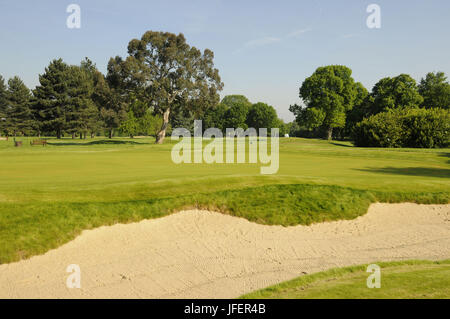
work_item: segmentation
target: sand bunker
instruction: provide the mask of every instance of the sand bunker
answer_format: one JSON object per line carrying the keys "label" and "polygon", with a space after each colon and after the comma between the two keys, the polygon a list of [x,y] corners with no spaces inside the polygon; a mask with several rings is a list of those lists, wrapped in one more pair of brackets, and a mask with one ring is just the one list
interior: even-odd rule
{"label": "sand bunker", "polygon": [[[419,205],[406,203],[402,204],[373,204],[366,215],[350,221],[340,221],[304,226],[287,227],[258,225],[244,219],[213,212],[193,210],[180,212],[166,217],[125,225],[121,224],[85,231],[74,240],[45,254],[15,263],[0,265],[0,298],[232,298],[307,273],[315,272],[335,267],[381,261],[409,259],[439,259],[450,258],[450,205]],[[66,287],[66,280],[69,275],[66,271],[68,264],[78,264],[81,270],[81,289],[70,289]]]}

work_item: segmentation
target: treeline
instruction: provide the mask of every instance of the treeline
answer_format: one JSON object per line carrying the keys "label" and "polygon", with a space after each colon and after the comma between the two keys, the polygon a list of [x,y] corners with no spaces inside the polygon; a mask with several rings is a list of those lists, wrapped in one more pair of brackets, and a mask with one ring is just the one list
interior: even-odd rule
{"label": "treeline", "polygon": [[450,140],[450,86],[443,72],[430,72],[418,84],[411,76],[404,74],[394,77],[386,77],[377,82],[370,93],[360,82],[356,82],[352,77],[352,70],[345,66],[333,65],[319,68],[303,82],[299,90],[299,95],[305,105],[291,105],[290,110],[297,117],[293,129],[295,136],[314,137],[321,137],[353,140],[357,146],[388,147],[442,147],[447,146]]}
{"label": "treeline", "polygon": [[118,56],[110,59],[107,68],[107,74],[103,75],[92,61],[86,58],[78,65],[69,65],[61,59],[52,60],[39,77],[39,85],[30,91],[19,77],[10,78],[7,84],[0,76],[0,133],[11,136],[32,135],[61,137],[65,135],[83,138],[105,133],[111,138],[115,132],[133,137],[137,135],[154,135],[158,143],[162,142],[166,134],[173,127],[183,127],[193,129],[194,119],[202,119],[204,123],[203,127],[229,128],[264,128],[280,127],[281,134],[285,134],[285,125],[278,117],[273,107],[261,102],[252,105],[245,96],[234,95],[226,96],[220,103],[218,91],[224,86],[213,63],[213,52],[207,49],[203,53],[187,44],[182,34],[177,35],[169,33],[148,31],[139,39],[132,39],[128,45],[128,56],[124,59]]}
{"label": "treeline", "polygon": [[190,117],[201,118],[206,110],[220,103],[218,92],[222,89],[223,85],[213,63],[214,53],[206,48],[203,52],[187,44],[183,34],[176,35],[171,33],[147,31],[140,39],[132,39],[128,45],[128,55],[125,59],[117,56],[109,60],[106,76],[98,71],[95,65],[87,58],[78,65],[69,65],[61,59],[55,59],[45,68],[45,72],[39,76],[39,85],[33,90],[28,89],[19,77],[10,78],[7,83],[0,76],[0,133],[11,136],[29,135],[40,135],[61,137],[66,135],[83,138],[105,133],[112,138],[114,131],[131,136],[140,134],[156,136],[157,143],[162,142],[171,123],[175,125]]}
{"label": "treeline", "polygon": [[[86,138],[87,135],[92,137],[100,133],[112,136],[115,129],[127,135],[134,135],[138,134],[155,135],[155,126],[161,126],[162,121],[160,116],[153,114],[150,109],[140,105],[128,97],[122,96],[112,82],[100,72],[88,57],[79,65],[68,65],[61,59],[56,59],[50,62],[44,73],[39,76],[39,85],[33,90],[28,89],[21,79],[16,76],[6,82],[0,75],[0,132],[5,135],[14,136],[55,136],[60,139],[64,134],[74,137]],[[139,117],[134,116],[135,112]]]}

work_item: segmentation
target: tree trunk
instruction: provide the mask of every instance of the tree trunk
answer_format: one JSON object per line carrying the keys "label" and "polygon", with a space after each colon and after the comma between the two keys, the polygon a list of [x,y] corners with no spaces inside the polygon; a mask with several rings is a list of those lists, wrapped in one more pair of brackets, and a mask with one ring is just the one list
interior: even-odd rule
{"label": "tree trunk", "polygon": [[57,139],[61,139],[61,130],[58,129],[57,132]]}
{"label": "tree trunk", "polygon": [[113,134],[113,130],[111,128],[109,131],[109,138],[111,139]]}
{"label": "tree trunk", "polygon": [[72,139],[75,139],[75,133],[72,133]]}
{"label": "tree trunk", "polygon": [[83,139],[83,133],[80,133],[80,139]]}
{"label": "tree trunk", "polygon": [[91,134],[91,139],[93,139],[95,135],[92,131]]}
{"label": "tree trunk", "polygon": [[331,127],[329,127],[327,133],[327,140],[332,140],[332,136],[333,128]]}
{"label": "tree trunk", "polygon": [[169,121],[170,109],[169,107],[163,114],[163,122],[162,126],[160,130],[157,134],[156,139],[156,144],[162,144],[164,140]]}

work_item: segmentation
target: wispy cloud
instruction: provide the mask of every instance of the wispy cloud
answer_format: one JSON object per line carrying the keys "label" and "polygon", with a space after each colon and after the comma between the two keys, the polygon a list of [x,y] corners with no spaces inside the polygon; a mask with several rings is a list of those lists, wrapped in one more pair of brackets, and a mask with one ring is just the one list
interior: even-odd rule
{"label": "wispy cloud", "polygon": [[308,32],[312,30],[311,28],[304,28],[306,29],[301,29],[293,31],[281,37],[274,37],[268,36],[251,40],[247,42],[240,48],[234,51],[234,54],[238,53],[246,49],[270,45],[275,43],[279,43],[285,40],[290,39],[297,38],[304,34],[304,33]]}
{"label": "wispy cloud", "polygon": [[311,31],[311,28],[308,28],[304,29],[300,29],[292,32],[286,35],[285,38],[294,38],[298,37],[307,32]]}

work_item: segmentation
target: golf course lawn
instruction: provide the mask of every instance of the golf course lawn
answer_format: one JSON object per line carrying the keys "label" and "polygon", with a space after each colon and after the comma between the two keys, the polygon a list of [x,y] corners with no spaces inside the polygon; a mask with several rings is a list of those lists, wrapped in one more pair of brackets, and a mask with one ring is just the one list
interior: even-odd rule
{"label": "golf course lawn", "polygon": [[120,222],[124,223],[163,216],[175,211],[188,208],[202,208],[224,212],[263,224],[293,225],[342,219],[352,219],[365,213],[371,202],[387,202],[448,203],[450,199],[450,149],[393,149],[355,148],[350,143],[296,138],[280,138],[280,161],[278,174],[260,175],[260,164],[174,164],[171,159],[171,150],[174,143],[168,137],[163,145],[154,145],[154,138],[115,138],[111,140],[98,137],[94,139],[48,139],[48,146],[29,146],[29,138],[17,138],[25,145],[15,148],[12,139],[0,142],[0,263],[7,263],[43,253],[75,238],[82,230]]}
{"label": "golf course lawn", "polygon": [[339,268],[304,276],[242,296],[241,298],[252,299],[258,298],[265,299],[309,299],[324,298],[365,299],[378,298],[419,299],[424,298],[429,299],[450,298],[450,260],[436,262],[426,261],[382,262],[377,264],[381,269],[380,283],[382,287],[368,289],[366,282],[370,273],[366,272],[367,265]]}

